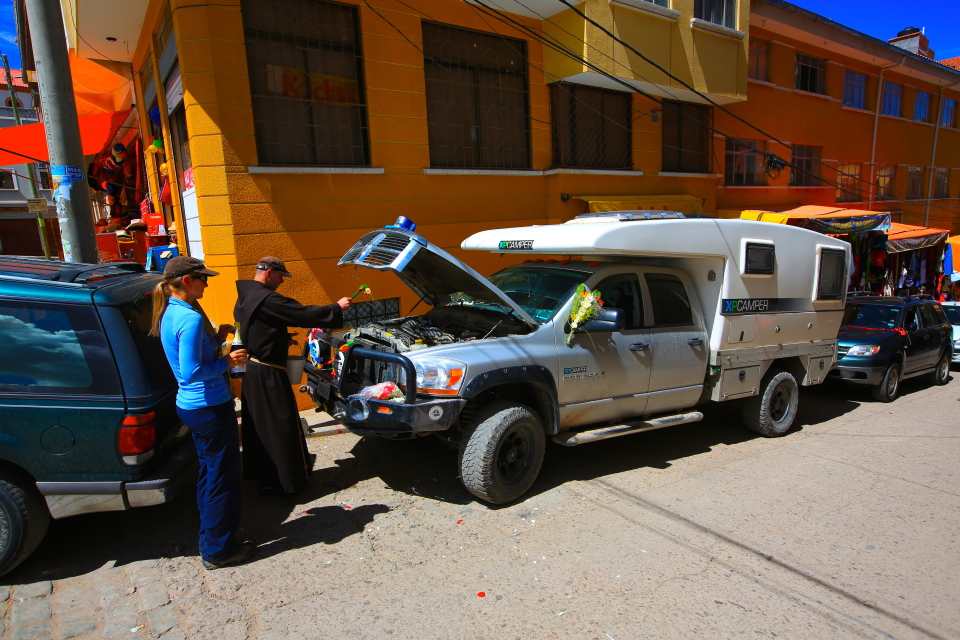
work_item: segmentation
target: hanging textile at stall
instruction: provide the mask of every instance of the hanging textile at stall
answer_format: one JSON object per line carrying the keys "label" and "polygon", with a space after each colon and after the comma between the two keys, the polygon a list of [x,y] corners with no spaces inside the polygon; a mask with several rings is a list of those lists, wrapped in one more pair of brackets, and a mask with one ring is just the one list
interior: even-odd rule
{"label": "hanging textile at stall", "polygon": [[840,235],[889,229],[892,224],[890,212],[881,212],[808,205],[781,211],[746,210],[741,213],[741,219],[753,220],[783,224],[809,229],[823,234]]}

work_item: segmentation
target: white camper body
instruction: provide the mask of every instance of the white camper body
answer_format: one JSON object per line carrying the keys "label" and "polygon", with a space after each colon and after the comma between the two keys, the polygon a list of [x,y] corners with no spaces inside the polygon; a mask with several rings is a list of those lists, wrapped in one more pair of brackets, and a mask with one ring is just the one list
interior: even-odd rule
{"label": "white camper body", "polygon": [[655,212],[647,219],[640,213],[613,212],[603,215],[580,217],[563,224],[496,229],[474,234],[462,242],[463,249],[527,255],[578,256],[600,262],[633,263],[678,269],[685,274],[697,296],[708,338],[710,373],[706,382],[710,398],[717,401],[757,395],[761,378],[775,360],[791,359],[797,381],[804,385],[821,383],[836,361],[836,339],[844,307],[850,247],[846,242],[808,230],[783,225],[752,221],[677,217],[675,213]]}

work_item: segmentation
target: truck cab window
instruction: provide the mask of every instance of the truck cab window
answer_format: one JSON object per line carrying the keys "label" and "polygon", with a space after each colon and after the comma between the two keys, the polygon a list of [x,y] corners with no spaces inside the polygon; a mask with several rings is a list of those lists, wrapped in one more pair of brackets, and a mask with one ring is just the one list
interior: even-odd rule
{"label": "truck cab window", "polygon": [[615,308],[623,310],[625,315],[625,330],[629,330],[642,328],[644,324],[643,317],[643,307],[638,278],[630,273],[609,277],[600,282],[595,288],[600,294],[606,308]]}
{"label": "truck cab window", "polygon": [[754,243],[748,242],[746,245],[744,267],[744,274],[763,275],[772,275],[775,271],[775,248],[773,244]]}
{"label": "truck cab window", "polygon": [[689,326],[694,324],[690,302],[682,282],[678,277],[667,274],[645,274],[645,278],[649,292],[653,309],[655,327]]}
{"label": "truck cab window", "polygon": [[816,300],[838,300],[842,298],[845,282],[845,271],[846,255],[843,251],[823,249],[821,255],[819,269]]}

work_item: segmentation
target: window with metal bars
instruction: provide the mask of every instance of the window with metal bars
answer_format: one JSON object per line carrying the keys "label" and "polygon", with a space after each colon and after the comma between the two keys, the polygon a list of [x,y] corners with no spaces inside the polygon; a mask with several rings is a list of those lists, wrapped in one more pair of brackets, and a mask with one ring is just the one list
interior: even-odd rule
{"label": "window with metal bars", "polygon": [[733,29],[737,28],[737,0],[695,0],[694,7],[694,17]]}
{"label": "window with metal bars", "polygon": [[259,163],[266,165],[332,165],[361,166],[369,164],[368,137],[358,11],[356,7],[317,0],[241,0]]}
{"label": "window with metal bars", "polygon": [[825,85],[826,73],[826,60],[803,52],[796,52],[795,81],[795,89],[815,93],[822,94],[826,93]]}
{"label": "window with metal bars", "polygon": [[553,164],[557,167],[583,167],[621,169],[632,169],[631,118],[631,106],[632,94],[618,91],[561,82],[550,84],[551,95],[553,154]]}
{"label": "window with metal bars", "polygon": [[712,109],[708,106],[667,100],[663,100],[662,135],[662,172],[710,173],[712,165]]}
{"label": "window with metal bars", "polygon": [[755,80],[764,81],[768,81],[768,69],[769,41],[759,39],[751,37],[749,43],[748,77]]}
{"label": "window with metal bars", "polygon": [[934,198],[948,198],[949,169],[945,168],[938,168],[935,170],[934,183]]}
{"label": "window with metal bars", "polygon": [[807,145],[792,145],[790,186],[820,186],[820,166],[822,155],[822,147]]}
{"label": "window with metal bars", "polygon": [[892,199],[894,195],[894,189],[896,165],[880,165],[877,167],[876,180],[876,198],[879,200]]}
{"label": "window with metal bars", "polygon": [[915,166],[908,166],[907,197],[909,199],[919,199],[923,198],[923,167]]}
{"label": "window with metal bars", "polygon": [[430,159],[432,167],[528,169],[531,165],[530,150],[529,102],[526,60],[526,43],[522,40],[509,38],[423,21],[422,26]]}
{"label": "window with metal bars", "polygon": [[766,175],[762,169],[764,157],[765,141],[726,138],[725,167],[725,186],[766,186]]}
{"label": "window with metal bars", "polygon": [[862,163],[840,163],[838,166],[836,202],[859,202],[863,200],[861,186]]}

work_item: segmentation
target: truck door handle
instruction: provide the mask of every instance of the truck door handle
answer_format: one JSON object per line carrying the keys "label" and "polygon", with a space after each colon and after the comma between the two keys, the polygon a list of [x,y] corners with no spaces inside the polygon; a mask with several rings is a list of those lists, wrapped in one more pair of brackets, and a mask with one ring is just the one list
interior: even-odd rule
{"label": "truck door handle", "polygon": [[692,338],[688,340],[688,345],[695,346],[699,346],[703,344],[703,340],[700,338]]}
{"label": "truck door handle", "polygon": [[629,344],[629,349],[632,351],[643,351],[649,348],[649,343],[644,343],[643,342],[639,343]]}

